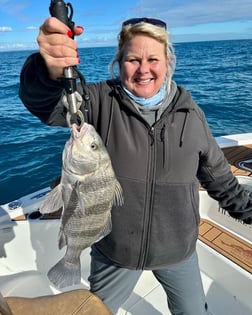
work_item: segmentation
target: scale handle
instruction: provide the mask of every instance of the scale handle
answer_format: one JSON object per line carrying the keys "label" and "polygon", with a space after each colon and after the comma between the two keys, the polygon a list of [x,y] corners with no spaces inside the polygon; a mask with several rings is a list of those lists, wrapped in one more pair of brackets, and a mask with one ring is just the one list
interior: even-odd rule
{"label": "scale handle", "polygon": [[74,36],[74,22],[72,21],[73,13],[73,8],[71,4],[69,3],[66,4],[64,1],[60,0],[51,0],[51,5],[50,3],[49,11],[52,17],[54,17],[58,19],[65,24],[72,30],[73,35],[72,39]]}

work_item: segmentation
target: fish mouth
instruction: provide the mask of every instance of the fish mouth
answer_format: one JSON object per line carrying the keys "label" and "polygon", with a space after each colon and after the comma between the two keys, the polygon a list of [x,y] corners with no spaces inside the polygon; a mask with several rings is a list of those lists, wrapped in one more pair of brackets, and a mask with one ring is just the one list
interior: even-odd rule
{"label": "fish mouth", "polygon": [[84,136],[89,130],[90,128],[89,124],[85,123],[81,126],[83,127],[78,126],[77,124],[73,124],[71,127],[72,131],[72,137],[75,139],[77,139]]}

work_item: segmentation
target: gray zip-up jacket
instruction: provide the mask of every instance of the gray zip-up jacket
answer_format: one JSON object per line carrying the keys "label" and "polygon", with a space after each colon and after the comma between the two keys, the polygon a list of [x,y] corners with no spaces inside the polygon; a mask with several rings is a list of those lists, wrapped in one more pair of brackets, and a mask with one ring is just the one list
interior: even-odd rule
{"label": "gray zip-up jacket", "polygon": [[[106,237],[96,244],[97,248],[117,265],[134,269],[155,269],[179,262],[187,257],[194,251],[198,235],[199,215],[199,183],[205,188],[212,197],[219,201],[220,205],[234,217],[242,220],[252,218],[252,197],[244,191],[230,171],[229,165],[211,133],[202,110],[195,104],[190,95],[185,89],[179,86],[171,103],[163,113],[158,121],[151,126],[146,122],[116,81],[111,80],[87,85],[86,90],[89,100],[89,122],[93,124],[102,138],[109,152],[116,175],[122,187],[124,196],[124,206],[112,208],[112,232]],[[40,55],[36,54],[27,59],[21,74],[20,96],[26,107],[46,124],[66,126],[66,110],[61,101],[63,88],[60,83],[47,80],[46,68]],[[83,105],[80,110],[85,110]]]}

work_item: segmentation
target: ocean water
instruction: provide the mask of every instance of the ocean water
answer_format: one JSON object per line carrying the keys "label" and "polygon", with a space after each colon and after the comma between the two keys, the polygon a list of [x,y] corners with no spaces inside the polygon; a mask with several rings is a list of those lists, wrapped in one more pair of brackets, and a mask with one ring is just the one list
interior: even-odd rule
{"label": "ocean water", "polygon": [[[49,127],[44,125],[27,111],[19,99],[18,94],[20,72],[25,59],[33,52],[29,51],[17,51],[15,52],[1,52],[0,81],[0,204],[14,200],[24,195],[48,186],[52,180],[60,174],[61,168],[61,156],[64,145],[70,134],[69,128]],[[174,44],[177,57],[177,65],[174,78],[178,85],[182,85],[192,93],[194,99],[204,111],[213,134],[217,136],[236,133],[252,132],[252,40],[237,40],[233,41],[220,41]],[[104,48],[84,48],[79,50],[81,62],[79,67],[85,76],[87,82],[93,82],[109,78],[108,65],[117,50],[113,46]]]}

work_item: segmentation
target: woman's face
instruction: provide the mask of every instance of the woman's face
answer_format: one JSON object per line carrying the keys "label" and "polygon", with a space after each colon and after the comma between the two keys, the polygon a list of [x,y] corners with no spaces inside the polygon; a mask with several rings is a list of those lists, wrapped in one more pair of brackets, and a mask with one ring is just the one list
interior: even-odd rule
{"label": "woman's face", "polygon": [[126,43],[124,49],[124,54],[120,66],[120,73],[122,82],[130,92],[139,97],[149,98],[156,94],[160,89],[164,81],[167,71],[167,67],[168,61],[163,44],[151,37],[144,35],[136,35]]}

